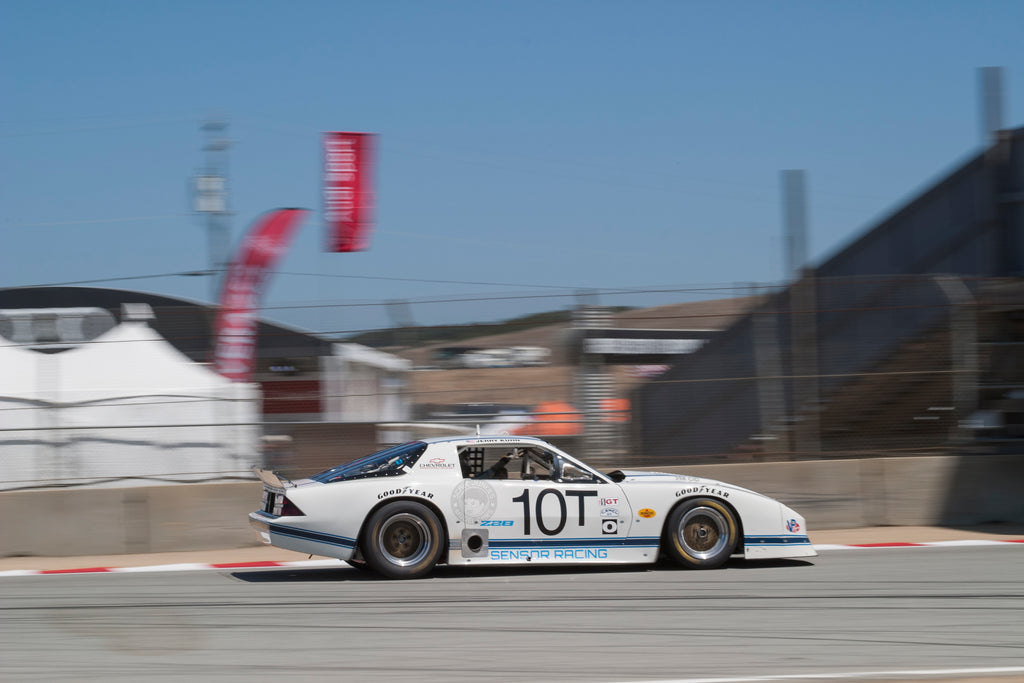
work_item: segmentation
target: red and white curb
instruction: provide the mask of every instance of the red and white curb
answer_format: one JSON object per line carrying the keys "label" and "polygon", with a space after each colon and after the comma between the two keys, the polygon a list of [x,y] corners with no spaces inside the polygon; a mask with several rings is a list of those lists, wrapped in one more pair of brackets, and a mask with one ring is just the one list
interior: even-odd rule
{"label": "red and white curb", "polygon": [[286,561],[255,561],[224,563],[185,563],[120,567],[110,566],[40,570],[25,569],[0,571],[0,577],[69,574],[102,573],[133,573],[237,569],[282,568],[288,567],[297,568],[332,567],[338,568],[348,566],[335,559],[322,559],[320,560]]}
{"label": "red and white curb", "polygon": [[986,546],[1013,544],[1024,544],[1024,539],[995,540],[991,539],[963,539],[954,540],[927,542],[891,542],[848,545],[830,544],[815,544],[814,548],[819,551],[828,550],[896,548],[941,547]]}
{"label": "red and white curb", "polygon": [[1003,667],[954,668],[940,669],[908,669],[840,672],[828,671],[813,673],[768,675],[733,677],[709,677],[636,681],[630,683],[762,683],[788,681],[803,681],[844,680],[863,681],[869,679],[884,679],[915,680],[924,678],[931,679],[942,676],[944,680],[951,676],[961,677],[998,676],[1024,673],[1024,666]]}
{"label": "red and white curb", "polygon": [[[185,563],[120,567],[110,566],[42,570],[24,569],[0,571],[0,577],[69,574],[106,573],[130,573],[242,569],[277,568],[311,568],[326,567],[343,568],[347,566],[334,558],[315,560],[287,561],[249,561],[226,563]],[[1024,539],[995,540],[979,539],[967,539],[916,543],[898,542],[844,545],[838,544],[814,544],[816,551],[879,549],[890,548],[959,547],[1024,544]]]}

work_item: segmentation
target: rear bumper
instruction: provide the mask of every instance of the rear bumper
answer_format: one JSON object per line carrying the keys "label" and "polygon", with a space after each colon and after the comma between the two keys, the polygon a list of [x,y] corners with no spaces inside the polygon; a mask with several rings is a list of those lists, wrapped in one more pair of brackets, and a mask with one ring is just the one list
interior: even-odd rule
{"label": "rear bumper", "polygon": [[256,511],[249,514],[249,521],[263,543],[305,554],[337,558],[343,560],[351,559],[355,552],[355,539],[331,534],[282,523],[278,520],[295,518],[276,517],[261,511]]}

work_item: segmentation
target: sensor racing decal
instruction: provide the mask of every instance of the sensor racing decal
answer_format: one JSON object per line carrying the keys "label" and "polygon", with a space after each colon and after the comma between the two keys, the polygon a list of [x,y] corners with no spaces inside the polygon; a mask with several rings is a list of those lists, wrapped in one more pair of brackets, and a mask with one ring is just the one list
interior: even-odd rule
{"label": "sensor racing decal", "polygon": [[631,547],[638,548],[657,548],[659,544],[659,537],[613,538],[545,539],[490,539],[488,557],[492,560],[530,560],[535,559],[564,560],[608,559],[608,549]]}

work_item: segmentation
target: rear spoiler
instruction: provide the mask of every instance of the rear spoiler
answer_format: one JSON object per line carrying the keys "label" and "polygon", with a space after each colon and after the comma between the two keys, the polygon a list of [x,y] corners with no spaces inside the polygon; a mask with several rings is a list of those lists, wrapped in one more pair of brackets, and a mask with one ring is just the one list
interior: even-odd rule
{"label": "rear spoiler", "polygon": [[282,489],[295,486],[294,482],[276,472],[256,467],[253,467],[252,470],[263,483],[271,487]]}

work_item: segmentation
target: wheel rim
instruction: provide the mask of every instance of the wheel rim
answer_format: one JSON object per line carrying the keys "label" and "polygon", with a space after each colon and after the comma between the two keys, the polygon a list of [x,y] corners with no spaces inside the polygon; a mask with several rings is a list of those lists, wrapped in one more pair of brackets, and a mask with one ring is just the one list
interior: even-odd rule
{"label": "wheel rim", "polygon": [[402,513],[389,518],[382,526],[378,534],[378,545],[385,560],[394,565],[404,567],[417,564],[428,556],[432,543],[432,536],[429,526],[420,518],[412,514]]}
{"label": "wheel rim", "polygon": [[680,521],[677,534],[687,554],[701,560],[705,560],[715,556],[724,549],[729,540],[729,525],[725,516],[719,511],[713,508],[701,506],[688,511]]}

